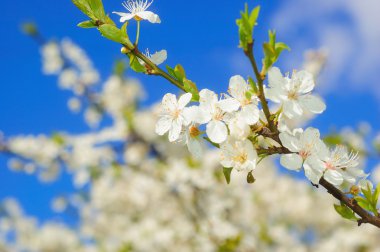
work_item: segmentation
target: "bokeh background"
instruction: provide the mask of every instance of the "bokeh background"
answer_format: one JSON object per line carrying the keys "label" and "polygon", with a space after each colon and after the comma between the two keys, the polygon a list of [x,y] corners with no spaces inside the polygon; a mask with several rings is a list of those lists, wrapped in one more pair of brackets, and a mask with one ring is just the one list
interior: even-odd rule
{"label": "bokeh background", "polygon": [[[284,72],[301,67],[305,50],[325,48],[329,55],[327,65],[319,80],[318,89],[327,103],[328,110],[312,122],[313,126],[320,128],[323,133],[349,125],[354,126],[366,121],[375,129],[380,129],[380,25],[380,2],[376,0],[318,0],[264,0],[262,1],[248,1],[250,7],[260,3],[262,10],[258,27],[255,32],[256,42],[259,45],[267,39],[267,29],[276,29],[278,36],[278,40],[286,42],[292,49],[291,53],[286,51],[278,64]],[[76,24],[86,19],[70,1],[24,0],[2,0],[0,53],[0,130],[6,135],[51,133],[63,130],[72,133],[81,133],[89,130],[81,116],[73,114],[68,110],[66,104],[70,94],[62,91],[57,87],[55,78],[42,75],[40,57],[37,44],[20,32],[20,25],[27,21],[35,22],[44,36],[58,38],[69,37],[85,49],[102,75],[106,76],[110,74],[115,60],[122,58],[117,45],[100,37],[96,31],[77,28]],[[183,64],[190,77],[201,88],[207,87],[219,92],[226,90],[230,76],[237,74],[248,76],[252,71],[238,46],[238,39],[235,21],[244,5],[245,0],[204,0],[182,1],[156,0],[151,9],[161,16],[162,24],[154,25],[143,23],[140,47],[149,47],[152,52],[163,49],[169,50],[167,65]],[[56,214],[51,211],[50,205],[52,198],[58,194],[69,193],[73,190],[71,182],[67,174],[63,174],[57,182],[50,184],[41,184],[36,177],[13,173],[8,170],[6,156],[0,156],[0,200],[10,196],[19,199],[27,214],[36,216],[42,220],[56,218]],[[148,105],[158,100],[167,92],[177,91],[162,79],[138,75],[145,86],[148,96],[143,104]],[[104,4],[107,10],[122,11],[121,1],[106,0]],[[261,46],[256,47],[257,54],[261,55]]]}

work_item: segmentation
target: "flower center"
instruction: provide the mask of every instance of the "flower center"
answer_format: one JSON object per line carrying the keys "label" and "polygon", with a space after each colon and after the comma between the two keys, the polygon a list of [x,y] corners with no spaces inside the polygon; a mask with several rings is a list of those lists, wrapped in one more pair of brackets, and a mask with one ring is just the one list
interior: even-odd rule
{"label": "flower center", "polygon": [[331,163],[329,162],[327,162],[325,163],[326,169],[332,170],[336,170],[335,166]]}
{"label": "flower center", "polygon": [[189,133],[192,138],[195,138],[201,134],[200,130],[195,126],[191,126],[189,129]]}
{"label": "flower center", "polygon": [[223,115],[224,115],[223,111],[219,108],[216,108],[214,114],[213,113],[213,118],[214,120],[218,120],[219,121],[223,119]]}
{"label": "flower center", "polygon": [[288,95],[288,99],[291,100],[297,100],[298,99],[298,95],[296,90],[293,90],[289,92]]}
{"label": "flower center", "polygon": [[304,151],[300,151],[299,154],[304,160],[308,157],[309,157],[311,153],[308,151],[302,150]]}
{"label": "flower center", "polygon": [[242,164],[246,162],[248,160],[248,156],[247,153],[241,153],[241,154],[234,157],[233,160],[234,162]]}

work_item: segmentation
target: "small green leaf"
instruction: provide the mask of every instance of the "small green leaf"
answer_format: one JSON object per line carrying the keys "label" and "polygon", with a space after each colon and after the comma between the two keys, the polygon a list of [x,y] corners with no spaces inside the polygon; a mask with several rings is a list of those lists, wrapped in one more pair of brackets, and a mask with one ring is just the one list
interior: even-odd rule
{"label": "small green leaf", "polygon": [[121,31],[121,30],[114,26],[109,24],[104,24],[99,27],[99,31],[100,31],[102,35],[108,39],[113,41],[127,46],[131,48],[133,47],[133,46],[129,39],[127,35]]}
{"label": "small green leaf", "polygon": [[231,173],[233,168],[228,168],[224,167],[223,169],[223,173],[225,177],[227,183],[230,184],[231,177]]}
{"label": "small green leaf", "polygon": [[81,28],[95,28],[97,27],[95,22],[91,20],[87,20],[89,21],[85,21],[78,24],[77,26]]}
{"label": "small green leaf", "polygon": [[140,63],[138,59],[135,55],[131,54],[129,54],[130,60],[130,65],[131,69],[135,71],[136,72],[140,73],[141,72],[145,72],[146,70],[146,68],[142,65]]}
{"label": "small green leaf", "polygon": [[249,83],[255,95],[256,93],[257,95],[258,91],[257,85],[256,82],[251,78],[253,77],[249,77],[248,80]]}
{"label": "small green leaf", "polygon": [[176,77],[176,78],[182,82],[183,82],[183,79],[186,78],[186,74],[184,68],[183,69],[182,65],[179,64],[175,66],[174,70]]}
{"label": "small green leaf", "polygon": [[195,83],[187,79],[184,79],[183,82],[183,84],[185,91],[192,94],[192,101],[196,101],[195,102],[199,101],[199,92],[197,87]]}
{"label": "small green leaf", "polygon": [[355,215],[353,211],[345,205],[344,204],[338,205],[334,204],[334,207],[337,213],[341,215],[344,218],[350,220],[357,221],[358,219]]}
{"label": "small green leaf", "polygon": [[72,1],[82,12],[93,20],[97,20],[97,18],[89,5],[88,0],[72,0]]}

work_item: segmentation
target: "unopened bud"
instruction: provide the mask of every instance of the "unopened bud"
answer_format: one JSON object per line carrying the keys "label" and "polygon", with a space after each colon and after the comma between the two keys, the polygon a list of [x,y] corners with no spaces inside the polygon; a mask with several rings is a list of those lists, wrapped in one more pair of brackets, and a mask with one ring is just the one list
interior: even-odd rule
{"label": "unopened bud", "polygon": [[354,185],[350,188],[350,194],[354,195],[358,195],[360,191],[360,188],[358,186]]}
{"label": "unopened bud", "polygon": [[131,51],[129,49],[124,46],[121,48],[121,53],[123,54],[127,54]]}
{"label": "unopened bud", "polygon": [[247,183],[252,184],[256,181],[256,180],[253,175],[252,172],[252,171],[248,173],[247,178]]}

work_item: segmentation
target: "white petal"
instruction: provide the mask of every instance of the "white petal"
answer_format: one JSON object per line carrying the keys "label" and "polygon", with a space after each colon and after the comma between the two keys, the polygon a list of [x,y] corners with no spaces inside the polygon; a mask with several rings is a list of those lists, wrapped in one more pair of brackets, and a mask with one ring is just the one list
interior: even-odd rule
{"label": "white petal", "polygon": [[212,118],[211,114],[206,111],[202,109],[198,106],[192,106],[184,109],[183,113],[186,120],[186,121],[200,124],[204,124],[209,122]]}
{"label": "white petal", "polygon": [[219,144],[225,141],[227,137],[228,131],[227,132],[227,127],[223,122],[214,120],[207,124],[206,131],[207,134],[211,141],[215,143]]}
{"label": "white petal", "polygon": [[157,15],[150,11],[144,11],[136,13],[136,16],[140,17],[142,19],[147,20],[152,23],[161,23],[161,21],[158,15]]}
{"label": "white petal", "polygon": [[171,125],[171,127],[169,131],[169,141],[172,142],[173,142],[179,139],[181,131],[182,131],[182,123],[178,120],[174,120]]}
{"label": "white petal", "polygon": [[248,87],[248,85],[246,81],[242,76],[238,75],[231,77],[229,85],[229,92],[235,99],[242,100],[245,98],[245,92],[247,91]]}
{"label": "white petal", "polygon": [[279,68],[276,67],[272,67],[268,72],[268,78],[269,86],[273,88],[279,88],[284,85],[284,78]]}
{"label": "white petal", "polygon": [[280,161],[281,165],[288,169],[293,170],[299,170],[302,166],[303,159],[297,154],[284,154],[283,156],[282,154]]}
{"label": "white petal", "polygon": [[120,16],[121,16],[120,21],[120,22],[124,23],[124,22],[133,18],[134,16],[134,15],[130,13],[116,12],[111,12]]}
{"label": "white petal", "polygon": [[245,120],[247,124],[252,125],[256,124],[259,120],[259,110],[257,106],[252,104],[246,106],[244,106],[241,111],[240,114]]}
{"label": "white petal", "polygon": [[172,122],[172,117],[168,116],[164,116],[160,118],[157,123],[156,126],[155,130],[157,134],[162,136],[163,135],[167,132],[168,132],[171,126]]}
{"label": "white petal", "polygon": [[303,113],[303,111],[298,101],[290,100],[288,100],[284,102],[283,107],[283,111],[286,116],[290,119],[293,119],[294,117],[298,117],[302,115]]}
{"label": "white petal", "polygon": [[304,168],[306,177],[313,183],[316,184],[318,184],[320,179],[323,175],[323,172],[325,169],[324,163],[316,158],[312,156],[311,156],[307,158],[304,163]]}
{"label": "white petal", "polygon": [[167,52],[166,50],[162,50],[158,52],[157,52],[152,55],[151,56],[150,60],[155,64],[158,65],[162,64],[165,60],[166,62],[167,56]]}
{"label": "white petal", "polygon": [[217,103],[219,108],[225,112],[230,113],[238,110],[240,106],[240,102],[237,100],[233,98],[229,98],[221,100]]}
{"label": "white petal", "polygon": [[314,88],[315,84],[314,82],[314,78],[312,74],[308,72],[303,70],[303,71],[296,72],[293,77],[297,79],[301,82],[300,88],[300,92],[305,93],[311,92]]}
{"label": "white petal", "polygon": [[284,146],[289,149],[289,150],[293,152],[297,152],[301,150],[301,148],[300,141],[295,137],[290,135],[290,134],[283,132],[284,133],[280,133],[279,137],[283,145]]}
{"label": "white petal", "polygon": [[[300,138],[301,143],[303,144],[316,143],[319,141],[320,141],[320,133],[318,129],[311,127],[309,127],[303,132]],[[316,147],[315,145],[314,147]]]}
{"label": "white petal", "polygon": [[194,156],[194,157],[199,158],[202,156],[202,147],[201,143],[198,139],[190,137],[188,140],[187,144],[189,152]]}
{"label": "white petal", "polygon": [[165,112],[171,111],[177,108],[177,99],[175,95],[170,93],[169,93],[165,95],[162,100],[162,109],[166,111]]}
{"label": "white petal", "polygon": [[207,89],[204,89],[200,91],[199,96],[200,96],[200,100],[199,101],[201,105],[206,107],[209,108],[213,107],[218,101],[218,98],[216,94],[212,91]]}
{"label": "white petal", "polygon": [[192,95],[191,93],[187,93],[183,95],[179,98],[178,103],[178,107],[179,109],[183,109],[191,100],[192,99]]}
{"label": "white petal", "polygon": [[343,183],[343,179],[342,174],[337,171],[333,170],[327,170],[324,174],[324,176],[325,180],[334,185],[337,186],[341,185]]}
{"label": "white petal", "polygon": [[306,95],[299,97],[299,98],[301,105],[311,112],[319,114],[326,110],[326,106],[325,104],[320,97],[312,95]]}

